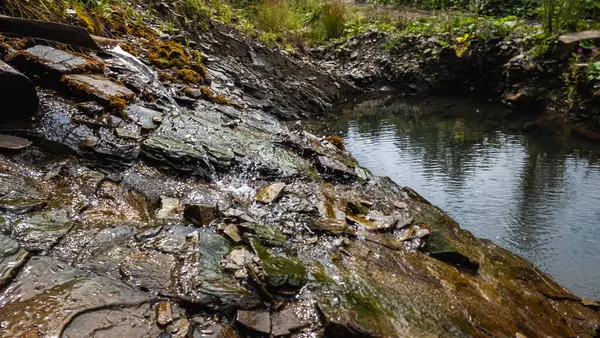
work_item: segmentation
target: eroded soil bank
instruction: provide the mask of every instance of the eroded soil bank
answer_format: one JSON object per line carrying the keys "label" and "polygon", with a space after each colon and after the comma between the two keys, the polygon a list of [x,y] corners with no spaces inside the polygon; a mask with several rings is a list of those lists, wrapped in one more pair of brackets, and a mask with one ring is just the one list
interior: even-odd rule
{"label": "eroded soil bank", "polygon": [[206,70],[193,62],[194,50],[174,41],[177,37],[149,33],[125,36],[127,42],[105,41],[102,52],[75,53],[63,46],[32,41],[8,41],[1,56],[37,84],[41,106],[33,119],[1,127],[5,135],[0,142],[0,335],[8,337],[233,337],[250,335],[310,337],[324,336],[383,337],[595,337],[600,335],[599,303],[576,297],[526,261],[486,240],[477,239],[414,191],[363,170],[336,138],[321,139],[305,131],[301,123],[289,125],[283,122],[323,113],[342,97],[358,90],[342,77],[229,33],[217,24],[207,33],[187,33],[204,54]]}

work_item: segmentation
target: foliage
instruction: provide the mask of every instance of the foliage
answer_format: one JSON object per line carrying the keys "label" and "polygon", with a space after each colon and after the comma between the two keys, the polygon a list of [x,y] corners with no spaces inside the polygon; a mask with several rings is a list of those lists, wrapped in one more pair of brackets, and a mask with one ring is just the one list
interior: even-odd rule
{"label": "foliage", "polygon": [[587,76],[589,81],[600,81],[600,61],[596,61],[589,64],[587,71]]}

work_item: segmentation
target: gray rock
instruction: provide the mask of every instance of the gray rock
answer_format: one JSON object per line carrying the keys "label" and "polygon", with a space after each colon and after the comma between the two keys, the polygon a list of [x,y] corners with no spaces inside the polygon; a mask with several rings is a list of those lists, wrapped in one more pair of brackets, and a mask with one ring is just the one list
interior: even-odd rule
{"label": "gray rock", "polygon": [[271,331],[271,321],[270,312],[263,310],[259,310],[243,311],[241,310],[237,312],[236,323],[259,334],[264,334],[268,335]]}
{"label": "gray rock", "polygon": [[46,203],[47,196],[42,186],[35,182],[33,178],[15,173],[6,172],[4,173],[0,173],[0,210],[15,213],[26,213],[43,207]]}
{"label": "gray rock", "polygon": [[32,144],[29,140],[19,137],[7,135],[1,135],[0,133],[0,149],[15,150],[20,150],[24,149],[28,147]]}
{"label": "gray rock", "polygon": [[201,176],[209,179],[214,171],[212,165],[208,163],[207,153],[203,150],[199,150],[181,141],[175,139],[158,136],[152,136],[142,143],[142,153],[148,158],[154,161],[165,163],[174,168]]}
{"label": "gray rock", "polygon": [[103,67],[100,61],[73,54],[47,46],[42,45],[38,45],[28,49],[21,53],[16,53],[10,56],[11,62],[20,68],[33,69],[39,67],[48,72],[55,77],[66,74],[101,72]]}
{"label": "gray rock", "polygon": [[165,114],[161,112],[138,105],[131,105],[124,111],[124,115],[132,121],[138,124],[142,129],[147,130],[153,130],[157,128],[159,124],[163,119]]}
{"label": "gray rock", "polygon": [[47,250],[57,243],[60,238],[69,232],[73,225],[72,221],[67,210],[63,209],[54,209],[40,212],[20,219],[12,223],[10,227],[12,237],[16,239],[22,246],[31,251],[43,251]]}
{"label": "gray rock", "polygon": [[349,168],[341,162],[335,159],[325,156],[317,156],[317,166],[320,170],[323,173],[337,179],[348,180],[353,180],[357,178],[355,171]]}
{"label": "gray rock", "polygon": [[316,326],[319,322],[319,314],[313,301],[301,301],[288,304],[280,311],[272,314],[272,335],[276,337],[281,336],[288,336],[303,329],[313,326]]}
{"label": "gray rock", "polygon": [[22,248],[20,246],[16,241],[2,235],[0,235],[0,288],[4,287],[7,283],[11,281],[15,274],[26,262],[29,257],[29,253]]}
{"label": "gray rock", "polygon": [[570,50],[576,47],[582,41],[587,40],[591,40],[596,42],[600,41],[600,31],[596,30],[586,30],[588,31],[575,32],[561,35],[558,40],[562,48]]}

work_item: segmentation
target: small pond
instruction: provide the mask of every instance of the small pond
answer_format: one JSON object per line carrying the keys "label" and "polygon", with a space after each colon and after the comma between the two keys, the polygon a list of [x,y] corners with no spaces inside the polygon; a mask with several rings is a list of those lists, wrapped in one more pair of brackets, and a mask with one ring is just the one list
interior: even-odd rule
{"label": "small pond", "polygon": [[487,238],[531,261],[578,296],[600,300],[600,146],[569,135],[565,132],[523,132],[523,122],[507,123],[505,116],[508,112],[503,106],[476,103],[466,100],[436,100],[419,103],[364,103],[346,111],[334,122],[308,124],[308,129],[327,135],[337,134],[344,138],[347,148],[362,165],[377,175],[389,176],[401,186],[410,186],[434,204],[441,208],[478,237]]}

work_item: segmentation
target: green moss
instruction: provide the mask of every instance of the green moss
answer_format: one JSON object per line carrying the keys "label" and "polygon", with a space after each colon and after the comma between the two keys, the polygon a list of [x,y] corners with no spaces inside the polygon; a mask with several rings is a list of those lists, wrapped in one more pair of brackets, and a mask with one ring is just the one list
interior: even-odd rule
{"label": "green moss", "polygon": [[287,239],[283,233],[277,229],[269,225],[264,224],[252,223],[245,223],[240,225],[240,227],[252,233],[254,237],[258,238],[264,245],[275,246],[283,246],[287,243]]}
{"label": "green moss", "polygon": [[221,95],[217,95],[213,97],[214,102],[215,102],[222,105],[230,105],[230,101],[228,99]]}
{"label": "green moss", "polygon": [[265,281],[267,285],[274,288],[293,289],[299,288],[308,281],[307,273],[306,269],[299,260],[295,258],[293,259],[271,254],[271,253],[266,247],[262,246],[258,240],[254,240],[252,243],[255,252],[261,261],[261,266],[265,274]]}
{"label": "green moss", "polygon": [[114,111],[119,112],[123,111],[127,106],[127,102],[123,99],[117,96],[109,96],[108,99],[108,108]]}
{"label": "green moss", "polygon": [[148,43],[146,47],[148,48],[148,58],[152,64],[161,69],[174,68],[184,68],[189,67],[190,61],[186,54],[182,45],[173,41],[167,41],[153,40]]}
{"label": "green moss", "polygon": [[189,69],[182,69],[177,72],[177,78],[184,83],[191,84],[197,84],[203,82],[203,79],[200,74],[199,75],[196,71]]}
{"label": "green moss", "polygon": [[330,284],[334,285],[337,284],[334,279],[330,277],[326,274],[324,266],[319,262],[315,261],[313,266],[310,267],[310,272],[313,277],[317,283],[326,284]]}

